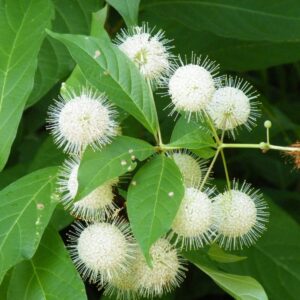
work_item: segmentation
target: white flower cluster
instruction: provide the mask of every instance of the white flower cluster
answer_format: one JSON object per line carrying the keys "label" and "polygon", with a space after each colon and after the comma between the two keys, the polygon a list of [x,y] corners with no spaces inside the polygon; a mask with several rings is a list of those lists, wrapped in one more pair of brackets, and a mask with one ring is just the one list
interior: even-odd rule
{"label": "white flower cluster", "polygon": [[[201,170],[201,163],[191,156],[186,153],[176,153],[174,159],[182,174],[185,184],[185,194],[173,223],[170,235],[171,239],[175,236],[175,243],[181,244],[181,248],[192,249],[196,249],[216,241],[222,247],[226,249],[240,249],[244,246],[250,246],[257,240],[266,228],[265,224],[268,220],[269,213],[267,205],[259,191],[253,189],[250,184],[244,182],[240,188],[237,182],[233,181],[233,188],[215,196],[215,189],[206,189],[202,192],[196,185],[192,186],[186,183],[191,182],[194,174],[197,174],[196,169]],[[190,161],[193,160],[193,165]],[[187,171],[190,167],[190,172]]]}
{"label": "white flower cluster", "polygon": [[178,286],[183,280],[186,269],[184,266],[185,262],[167,239],[161,238],[153,244],[150,250],[150,255],[152,259],[152,265],[149,266],[140,250],[135,242],[130,230],[129,224],[125,221],[120,219],[113,219],[110,221],[93,223],[84,225],[80,223],[76,223],[69,235],[69,249],[75,265],[83,278],[88,280],[93,283],[98,283],[99,288],[105,287],[105,294],[116,296],[119,299],[133,299],[138,296],[147,297],[161,296],[164,292],[168,292]]}
{"label": "white flower cluster", "polygon": [[[156,241],[150,248],[151,267],[147,262],[132,234],[129,223],[118,217],[119,210],[114,200],[114,190],[120,178],[113,179],[104,183],[80,200],[76,201],[78,190],[78,177],[81,157],[87,147],[97,149],[111,142],[114,137],[121,132],[115,119],[115,110],[104,95],[84,88],[79,94],[69,90],[49,110],[48,126],[58,146],[72,156],[62,165],[58,182],[62,204],[78,219],[69,235],[71,257],[82,277],[105,288],[105,294],[113,295],[119,299],[134,299],[138,297],[156,297],[170,291],[181,283],[185,276],[185,262],[176,247],[183,249],[197,249],[214,242],[227,249],[236,249],[252,245],[265,229],[268,216],[267,206],[260,193],[244,182],[240,188],[237,182],[233,182],[232,188],[216,195],[216,189],[204,187],[210,177],[210,171],[207,167],[207,162],[187,151],[177,151],[170,153],[181,172],[185,189],[185,193],[168,235]],[[229,131],[234,136],[235,131],[241,124],[251,129],[259,114],[256,101],[257,94],[249,83],[237,78],[227,77],[217,77],[218,65],[208,59],[192,55],[191,61],[183,61],[180,57],[176,60],[170,52],[171,47],[163,32],[159,31],[155,34],[147,25],[122,32],[117,38],[116,45],[137,67],[144,78],[154,87],[159,85],[166,88],[171,99],[172,113],[185,113],[189,120],[193,115],[209,118],[216,130]]]}

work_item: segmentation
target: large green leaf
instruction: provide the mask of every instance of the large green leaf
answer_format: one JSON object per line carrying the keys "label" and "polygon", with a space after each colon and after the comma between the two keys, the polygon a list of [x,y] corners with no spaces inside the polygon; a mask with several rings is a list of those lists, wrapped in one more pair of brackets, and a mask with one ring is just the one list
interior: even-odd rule
{"label": "large green leaf", "polygon": [[300,290],[300,262],[299,258],[300,248],[300,226],[287,214],[281,209],[270,202],[270,220],[267,231],[257,243],[253,247],[244,250],[239,253],[248,257],[248,259],[236,264],[227,264],[223,267],[227,270],[241,273],[242,274],[248,274],[256,278],[261,282],[272,300],[279,300],[283,299],[296,300],[299,298]]}
{"label": "large green leaf", "polygon": [[88,299],[87,298],[85,291],[84,285],[69,256],[59,235],[54,229],[48,228],[45,232],[38,249],[36,253],[32,259],[22,262],[15,267],[11,278],[6,300],[13,300],[17,299],[21,300],[38,300],[42,299],[53,300],[60,300],[58,299],[71,300],[75,299],[82,300]]}
{"label": "large green leaf", "polygon": [[106,93],[112,102],[132,115],[148,129],[151,133],[156,134],[158,123],[155,105],[148,86],[135,65],[115,46],[105,38],[97,38],[78,35],[60,34],[49,32],[52,37],[62,42],[68,49],[84,75],[89,82],[101,91]]}
{"label": "large green leaf", "polygon": [[149,262],[149,250],[152,244],[160,237],[167,233],[171,226],[181,202],[184,194],[184,190],[181,173],[173,160],[163,155],[159,155],[145,164],[135,175],[128,190],[127,201],[127,209],[132,231]]}
{"label": "large green leaf", "polygon": [[[35,83],[34,88],[27,102],[27,106],[32,105],[48,92],[51,87],[69,74],[74,67],[74,63],[67,50],[62,44],[55,40],[48,37],[46,37],[42,45],[38,58],[38,67],[35,76]],[[100,8],[103,1],[95,0],[85,0],[83,5],[81,0],[66,0],[62,1],[58,0],[52,0],[55,7],[55,18],[52,22],[51,28],[56,32],[65,33],[87,34],[90,33],[92,12],[94,12]]]}
{"label": "large green leaf", "polygon": [[[169,12],[163,17],[159,16],[148,10],[143,10],[141,14],[140,18],[164,30],[168,38],[175,40],[174,44],[176,45],[175,52],[183,54],[188,54],[193,52],[204,56],[208,55],[210,59],[215,60],[221,65],[222,70],[229,70],[242,71],[264,69],[268,67],[288,63],[295,62],[300,59],[300,43],[298,40],[292,41],[277,42],[261,41],[248,41],[222,37],[216,35],[211,32],[205,31],[198,31],[193,28],[188,28],[177,19]],[[193,22],[197,22],[197,17]]]}
{"label": "large green leaf", "polygon": [[121,1],[117,0],[107,0],[107,2],[117,10],[123,18],[125,22],[128,27],[131,26],[137,25],[138,21],[138,12],[139,8],[140,0],[125,0]]}
{"label": "large green leaf", "polygon": [[131,171],[135,168],[136,164],[135,160],[137,159],[141,161],[145,159],[154,153],[154,147],[144,141],[125,136],[119,136],[112,143],[108,145],[100,151],[93,151],[92,149],[88,149],[84,154],[80,165],[78,177],[79,185],[78,193],[76,198],[80,199],[88,194],[104,182],[117,177],[129,171]]}
{"label": "large green leaf", "polygon": [[0,206],[0,283],[4,275],[8,269],[24,259],[28,259],[32,257],[38,246],[43,232],[49,221],[57,202],[57,198],[55,194],[55,184],[57,169],[56,167],[50,167],[32,173],[14,182],[0,192],[0,197],[1,201]]}
{"label": "large green leaf", "polygon": [[200,251],[190,251],[183,254],[188,260],[194,264],[201,270],[205,273],[218,285],[229,294],[238,300],[267,300],[268,298],[262,286],[253,278],[248,276],[244,276],[226,273],[214,267]]}
{"label": "large green leaf", "polygon": [[38,53],[44,36],[45,28],[49,25],[53,12],[53,8],[49,0],[21,0],[17,2],[14,0],[2,0],[0,3],[0,35],[1,39],[0,46],[0,171],[3,168],[8,158],[11,146],[16,134],[19,122],[27,99],[33,87],[34,79],[34,74],[36,70]]}
{"label": "large green leaf", "polygon": [[300,32],[300,8],[298,0],[288,0],[284,1],[278,0],[269,0],[265,1],[257,0],[246,1],[234,0],[194,0],[188,1],[176,0],[172,1],[168,0],[156,0],[148,1],[144,0],[141,5],[141,9],[149,10],[153,13],[158,14],[162,17],[167,18],[170,16],[191,29],[210,31],[220,36],[229,37],[244,40],[269,41],[274,41],[278,42],[285,41],[298,41]]}

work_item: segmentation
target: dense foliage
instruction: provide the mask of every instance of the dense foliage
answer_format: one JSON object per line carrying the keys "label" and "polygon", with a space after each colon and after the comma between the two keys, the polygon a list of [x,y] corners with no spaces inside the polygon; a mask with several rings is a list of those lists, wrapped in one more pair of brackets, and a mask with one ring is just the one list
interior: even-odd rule
{"label": "dense foliage", "polygon": [[[88,266],[89,252],[84,262],[82,254],[94,241],[104,243],[107,239],[96,238],[101,225],[89,228],[97,233],[78,250],[78,238],[88,225],[78,219],[99,223],[109,216],[109,222],[119,229],[126,239],[114,251],[115,259],[137,255],[141,262],[135,270],[140,278],[152,272],[151,265],[158,258],[152,245],[157,245],[161,256],[170,265],[174,262],[163,251],[179,256],[174,277],[163,289],[157,282],[155,292],[148,281],[137,288],[138,295],[149,296],[162,294],[165,299],[225,299],[297,299],[300,292],[299,162],[298,141],[300,134],[299,73],[300,46],[299,41],[300,23],[298,19],[300,6],[297,0],[210,1],[122,0],[30,0],[0,0],[0,170],[0,299],[106,299],[110,296],[102,293],[102,286],[116,299],[115,284],[109,281],[124,265],[118,264],[110,270],[99,261],[100,275],[95,266]],[[161,28],[170,41],[162,40],[176,61],[177,53],[197,64],[198,55],[203,55],[199,63],[215,73],[216,64],[206,63],[205,56],[221,65],[220,73],[241,76],[251,83],[261,94],[249,94],[252,101],[260,100],[261,118],[256,118],[256,103],[252,108],[251,122],[239,121],[250,128],[256,120],[256,128],[232,130],[239,123],[235,120],[225,128],[214,119],[215,105],[208,111],[210,115],[190,113],[194,106],[180,106],[170,90],[170,76],[149,78],[147,71],[131,61],[128,51],[120,46],[127,35],[139,33],[132,26],[146,24],[157,33]],[[220,234],[219,211],[213,225],[192,241],[175,231],[175,221],[188,188],[195,197],[195,182],[189,183],[175,155],[184,153],[205,163],[199,164],[203,173],[197,187],[217,203],[224,190],[241,190],[255,199],[258,221],[254,233],[242,235],[241,239]],[[108,119],[106,128],[101,122],[83,142],[78,138],[82,126],[71,128],[68,121],[62,134],[62,122],[57,121],[67,102],[76,98],[83,102],[88,98],[95,98],[98,102],[92,109]],[[101,193],[114,198],[114,203],[107,206],[102,215],[80,206],[80,202],[100,188]],[[263,192],[264,200],[247,186],[242,185],[244,179]],[[218,77],[216,85],[232,84],[230,77]],[[118,234],[113,229],[108,236],[115,237],[115,246],[118,241]],[[76,183],[69,183],[76,168]],[[173,245],[164,245],[166,234]],[[67,121],[72,117],[73,107],[66,115]],[[68,134],[75,136],[74,140],[64,140]],[[180,66],[174,63],[171,74]],[[132,250],[137,244],[139,249],[137,254]],[[285,149],[275,145],[294,146]],[[91,134],[102,136],[97,141]],[[235,182],[234,178],[240,178],[240,186]],[[263,233],[259,240],[255,233]],[[244,225],[240,219],[239,230]],[[246,146],[234,147],[233,143]]]}

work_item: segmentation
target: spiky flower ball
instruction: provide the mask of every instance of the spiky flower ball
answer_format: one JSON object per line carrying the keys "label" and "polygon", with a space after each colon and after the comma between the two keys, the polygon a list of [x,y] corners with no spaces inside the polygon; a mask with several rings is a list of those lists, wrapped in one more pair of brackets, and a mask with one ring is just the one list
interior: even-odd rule
{"label": "spiky flower ball", "polygon": [[210,243],[214,234],[213,230],[214,214],[213,205],[210,197],[214,190],[207,190],[204,192],[194,188],[186,188],[184,197],[181,203],[181,205],[173,222],[172,227],[172,236],[176,234],[176,243],[180,243],[182,247],[189,249],[202,247],[206,244]]}
{"label": "spiky flower ball", "polygon": [[80,163],[80,159],[77,157],[66,160],[61,170],[58,182],[60,191],[62,195],[61,201],[66,208],[70,209],[70,213],[76,217],[88,221],[99,221],[111,216],[117,207],[114,201],[113,186],[119,181],[116,179],[110,180],[104,183],[82,199],[75,202],[73,201],[77,193],[78,187],[78,171]]}
{"label": "spiky flower ball", "polygon": [[176,249],[172,246],[168,240],[162,238],[153,244],[150,250],[150,254],[152,258],[152,267],[149,267],[143,255],[141,253],[138,258],[138,265],[136,273],[138,292],[142,297],[150,297],[161,296],[165,292],[169,292],[180,285],[185,276],[184,273],[187,270],[184,266],[184,260],[178,254]]}
{"label": "spiky flower ball", "polygon": [[177,111],[182,111],[187,113],[190,118],[192,113],[201,113],[207,106],[209,102],[210,102],[215,91],[215,82],[214,77],[218,68],[215,64],[206,58],[202,61],[200,57],[193,56],[192,57],[192,62],[188,64],[183,62],[181,58],[179,58],[179,62],[176,67],[173,68],[173,74],[165,81],[168,88],[168,93],[171,98],[173,109],[171,114]]}
{"label": "spiky flower ball", "polygon": [[140,27],[136,26],[127,31],[123,30],[121,34],[117,36],[117,40],[116,43],[121,51],[127,55],[135,64],[139,69],[142,75],[147,79],[154,83],[159,83],[163,75],[169,72],[170,64],[169,60],[171,56],[169,52],[170,46],[168,46],[169,42],[164,36],[164,32],[161,30],[154,34],[153,31],[148,28],[147,24],[144,24]]}
{"label": "spiky flower ball", "polygon": [[108,102],[104,94],[99,94],[88,89],[82,89],[81,93],[77,94],[73,91],[66,91],[66,96],[59,98],[59,101],[56,101],[54,105],[49,108],[48,126],[47,127],[51,132],[58,147],[62,147],[65,152],[78,154],[84,150],[89,145],[94,148],[99,148],[111,142],[111,140],[117,133],[116,129],[117,125],[114,119],[115,112],[111,105]]}
{"label": "spiky flower ball", "polygon": [[224,81],[214,94],[211,101],[208,106],[207,110],[217,129],[225,130],[229,130],[233,133],[235,128],[243,124],[249,131],[255,124],[256,120],[259,115],[259,111],[257,107],[258,103],[252,100],[258,97],[257,93],[249,83],[238,78],[225,77]]}
{"label": "spiky flower ball", "polygon": [[214,198],[215,221],[215,225],[218,232],[218,236],[217,240],[220,245],[226,249],[241,249],[244,245],[248,247],[256,242],[262,233],[266,228],[265,224],[268,220],[269,213],[267,205],[259,191],[251,188],[251,185],[244,182],[242,186],[239,188],[238,183],[234,181],[232,189],[223,193]]}
{"label": "spiky flower ball", "polygon": [[135,253],[135,247],[128,223],[120,219],[116,219],[111,223],[102,222],[100,223],[89,224],[86,226],[80,223],[76,223],[69,235],[70,245],[68,246],[72,258],[76,267],[84,279],[89,279],[92,283],[97,281],[103,284],[111,278],[122,272],[126,272]]}
{"label": "spiky flower ball", "polygon": [[115,276],[112,276],[108,282],[106,283],[105,288],[104,294],[110,297],[122,300],[132,300],[137,299],[138,294],[137,273],[141,260],[142,255],[138,249],[137,252],[137,256],[133,260],[129,266],[126,272],[121,272]]}
{"label": "spiky flower ball", "polygon": [[201,161],[193,155],[192,155],[187,152],[181,152],[183,151],[179,152],[176,152],[172,154],[176,164],[180,170],[182,174],[184,182],[184,185],[187,187],[197,186],[200,184],[201,180],[207,169],[205,161]]}

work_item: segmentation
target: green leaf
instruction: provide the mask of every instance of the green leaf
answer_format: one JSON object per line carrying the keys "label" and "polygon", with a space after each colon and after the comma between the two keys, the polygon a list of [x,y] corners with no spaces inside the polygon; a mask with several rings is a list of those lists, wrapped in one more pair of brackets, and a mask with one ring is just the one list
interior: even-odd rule
{"label": "green leaf", "polygon": [[209,249],[207,253],[212,260],[222,263],[231,263],[247,259],[247,257],[243,256],[239,256],[231,254],[227,252],[226,252],[222,249],[216,244],[212,244]]}
{"label": "green leaf", "polygon": [[276,0],[269,2],[258,0],[245,1],[233,0],[213,0],[209,1],[205,0],[181,1],[157,0],[150,1],[142,1],[141,10],[149,10],[152,14],[157,14],[164,18],[172,17],[189,28],[201,31],[210,31],[220,36],[244,40],[265,41],[274,41],[278,42],[287,41],[298,41],[300,32],[300,9],[298,0],[288,0],[284,1]]}
{"label": "green leaf", "polygon": [[[110,41],[110,38],[104,27],[107,16],[108,7],[106,5],[105,7],[97,12],[92,14],[91,32],[91,36],[98,38],[106,39],[106,40]],[[65,83],[65,88],[61,88],[61,92],[62,96],[67,90],[67,89],[71,89],[77,92],[81,92],[82,86],[87,87],[85,86],[89,86],[89,83],[80,69],[78,65],[76,65],[76,66],[71,74]]]}
{"label": "green leaf", "polygon": [[17,299],[28,300],[38,300],[43,299],[52,300],[57,299],[72,300],[74,299],[83,300],[87,299],[85,291],[84,285],[69,256],[59,235],[54,229],[48,228],[44,234],[37,251],[33,258],[27,261],[22,262],[15,267],[12,275],[9,287],[7,300],[13,300]]}
{"label": "green leaf", "polygon": [[36,250],[40,241],[43,232],[49,221],[57,202],[55,192],[55,184],[57,169],[56,167],[50,167],[32,173],[14,182],[0,192],[0,200],[1,198],[0,208],[0,283],[7,270],[22,260],[31,258]]}
{"label": "green leaf", "polygon": [[219,270],[214,267],[209,263],[207,261],[199,251],[190,251],[184,253],[184,256],[201,270],[214,280],[214,282],[218,285],[229,294],[236,299],[241,300],[255,300],[253,299],[262,300],[267,300],[268,298],[262,286],[253,278],[248,276],[244,276],[227,273]]}
{"label": "green leaf", "polygon": [[39,148],[31,163],[30,162],[29,170],[30,172],[43,168],[50,166],[54,166],[61,165],[65,157],[65,156],[57,147],[53,142],[53,138],[49,136],[44,141]]}
{"label": "green leaf", "polygon": [[137,25],[138,23],[138,12],[139,8],[140,0],[125,0],[121,1],[117,0],[106,0],[106,2],[116,9],[120,14],[123,18],[127,26],[127,27]]}
{"label": "green leaf", "polygon": [[299,259],[300,247],[300,227],[298,223],[294,221],[291,217],[276,205],[269,201],[270,211],[270,220],[268,225],[268,229],[255,245],[237,253],[241,255],[245,255],[249,258],[237,264],[228,264],[224,265],[225,269],[232,272],[238,272],[241,274],[248,274],[256,278],[261,282],[272,300],[280,300],[284,299],[295,300],[299,299],[300,287],[300,263]]}
{"label": "green leaf", "polygon": [[8,290],[11,277],[13,269],[13,268],[11,269],[6,273],[2,282],[0,286],[0,294],[2,298],[0,299],[4,299],[6,300],[7,298],[7,294]]}
{"label": "green leaf", "polygon": [[[208,55],[211,60],[216,60],[221,66],[223,70],[245,71],[250,70],[260,70],[272,66],[294,62],[300,59],[300,41],[271,42],[265,41],[247,41],[221,37],[206,31],[198,31],[193,28],[188,28],[177,19],[169,12],[163,17],[154,14],[149,10],[142,10],[140,18],[146,21],[150,24],[155,24],[157,28],[162,28],[166,33],[166,37],[175,39],[176,48],[175,49],[177,53],[191,53],[191,52]],[[197,22],[198,18],[193,21]]]}
{"label": "green leaf", "polygon": [[88,149],[84,154],[80,165],[78,177],[79,185],[78,193],[76,199],[80,199],[87,195],[100,185],[109,180],[117,177],[125,173],[134,169],[136,165],[135,159],[142,161],[154,153],[154,147],[147,143],[141,140],[125,136],[118,136],[115,140],[100,151],[93,151],[92,149]]}
{"label": "green leaf", "polygon": [[[38,58],[38,67],[35,76],[35,83],[34,88],[27,102],[27,106],[31,106],[44,96],[52,87],[55,84],[66,77],[71,72],[74,67],[74,63],[67,50],[61,43],[49,37],[46,37],[42,45]],[[86,0],[82,6],[81,0],[65,0],[63,1],[53,0],[55,8],[55,18],[52,22],[52,30],[62,33],[69,33],[86,34],[90,33],[92,13],[101,7],[100,0]]]}
{"label": "green leaf", "polygon": [[17,4],[15,0],[0,1],[0,34],[1,38],[0,49],[0,171],[2,170],[8,158],[11,146],[15,137],[25,104],[30,93],[33,87],[34,79],[34,74],[36,70],[38,53],[44,36],[45,28],[49,25],[53,12],[53,8],[49,0],[20,0]]}
{"label": "green leaf", "polygon": [[108,11],[108,7],[107,5],[100,10],[92,14],[91,32],[91,36],[92,36],[105,39],[110,40],[110,38],[106,30],[105,29],[105,24],[107,17]]}
{"label": "green leaf", "polygon": [[184,190],[181,173],[173,160],[163,155],[159,155],[145,164],[135,175],[128,190],[127,201],[127,210],[131,226],[133,233],[149,263],[149,250],[152,244],[160,237],[168,232],[176,215],[184,194]]}
{"label": "green leaf", "polygon": [[60,41],[66,46],[77,63],[88,82],[106,94],[112,102],[132,115],[148,130],[152,133],[156,134],[158,123],[155,105],[148,86],[135,65],[115,46],[104,38],[97,38],[79,35],[59,34],[47,31],[52,37]]}
{"label": "green leaf", "polygon": [[199,124],[192,121],[188,121],[182,116],[177,122],[173,130],[170,144],[166,145],[166,146],[178,148],[185,148],[195,150],[202,150],[202,152],[199,152],[200,156],[206,156],[210,157],[215,151],[210,148],[215,145],[215,143],[207,127],[203,123]]}

